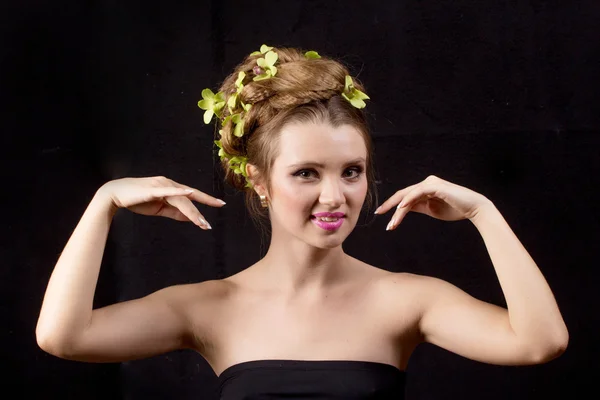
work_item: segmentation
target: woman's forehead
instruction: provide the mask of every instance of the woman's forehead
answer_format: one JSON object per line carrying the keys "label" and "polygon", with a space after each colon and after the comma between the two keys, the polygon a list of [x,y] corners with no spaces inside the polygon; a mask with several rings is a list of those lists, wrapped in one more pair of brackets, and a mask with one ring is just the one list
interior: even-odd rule
{"label": "woman's forehead", "polygon": [[342,125],[335,128],[329,124],[298,123],[285,126],[282,130],[280,138],[280,150],[279,154],[290,163],[308,160],[320,161],[321,162],[330,158],[341,159],[347,158],[366,157],[366,148],[363,137],[357,129],[350,125]]}

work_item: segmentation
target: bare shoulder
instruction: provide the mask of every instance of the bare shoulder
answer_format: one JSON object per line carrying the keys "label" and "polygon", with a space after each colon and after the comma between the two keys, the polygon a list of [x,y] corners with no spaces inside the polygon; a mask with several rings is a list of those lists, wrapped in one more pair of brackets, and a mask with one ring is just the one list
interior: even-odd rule
{"label": "bare shoulder", "polygon": [[405,272],[399,272],[385,271],[385,273],[378,274],[378,279],[376,280],[377,290],[381,295],[382,306],[388,305],[397,309],[398,306],[408,304],[414,305],[414,303],[418,298],[417,294],[422,283],[419,275]]}
{"label": "bare shoulder", "polygon": [[167,287],[161,290],[164,296],[170,300],[172,305],[173,304],[186,308],[191,306],[196,307],[207,302],[217,300],[227,295],[230,286],[226,281],[220,280],[208,280],[202,282],[186,284],[179,284]]}
{"label": "bare shoulder", "polygon": [[413,334],[418,333],[419,329],[419,324],[424,308],[424,294],[430,286],[430,277],[406,272],[394,272],[388,271],[377,280],[377,288],[379,295],[379,307],[391,325],[391,327],[399,336],[409,331]]}
{"label": "bare shoulder", "polygon": [[218,315],[224,304],[230,296],[232,289],[232,284],[224,280],[219,280],[215,279],[197,283],[176,285],[166,288],[170,292],[169,297],[186,316],[190,324],[192,330],[193,338],[192,348],[204,355],[207,345],[212,342],[212,336],[215,319]]}
{"label": "bare shoulder", "polygon": [[381,278],[382,291],[389,301],[398,303],[399,301],[410,304],[411,308],[421,314],[427,305],[426,304],[435,292],[442,290],[451,285],[447,282],[435,277],[406,272],[390,272]]}

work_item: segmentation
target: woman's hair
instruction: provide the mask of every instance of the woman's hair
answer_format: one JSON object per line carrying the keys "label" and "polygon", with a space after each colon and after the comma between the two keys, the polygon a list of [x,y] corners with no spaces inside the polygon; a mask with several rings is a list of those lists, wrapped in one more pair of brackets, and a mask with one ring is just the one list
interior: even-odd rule
{"label": "woman's hair", "polygon": [[[280,134],[284,125],[291,123],[328,123],[335,127],[343,125],[350,125],[357,129],[363,137],[367,151],[366,168],[365,172],[368,184],[366,203],[368,209],[372,207],[374,195],[377,203],[377,195],[373,157],[373,145],[364,113],[341,96],[345,86],[345,76],[350,74],[346,67],[337,61],[323,56],[317,59],[308,59],[300,49],[292,48],[272,48],[278,55],[276,75],[268,79],[246,82],[239,96],[241,102],[253,105],[244,117],[243,136],[239,138],[233,134],[233,123],[226,124],[221,131],[221,144],[225,153],[235,156],[246,156],[248,163],[256,166],[258,172],[252,176],[253,182],[260,182],[271,194],[271,170],[278,155]],[[227,160],[222,160],[221,165],[225,174],[225,181],[236,189],[245,192],[246,206],[252,219],[258,226],[269,230],[268,213],[261,205],[257,194],[254,189],[247,187],[245,177],[229,168]],[[227,96],[236,92],[235,82],[241,70],[251,77],[260,54],[246,57],[223,82],[219,90]],[[359,90],[364,91],[363,87],[357,79],[353,78],[354,86]],[[229,113],[225,106],[222,117],[226,117]]]}

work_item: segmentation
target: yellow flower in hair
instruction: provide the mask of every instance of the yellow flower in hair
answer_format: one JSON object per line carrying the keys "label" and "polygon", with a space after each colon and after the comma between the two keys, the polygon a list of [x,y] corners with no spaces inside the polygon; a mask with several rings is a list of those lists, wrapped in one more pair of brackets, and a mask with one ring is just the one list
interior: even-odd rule
{"label": "yellow flower in hair", "polygon": [[260,49],[260,51],[256,51],[251,53],[250,55],[257,55],[264,54],[273,49],[273,47],[269,46],[268,46],[265,44],[263,44]]}
{"label": "yellow flower in hair", "polygon": [[219,150],[218,155],[220,158],[222,160],[226,158],[227,159],[231,159],[232,157],[232,156],[228,154],[223,150],[221,141],[219,140],[215,140],[214,143],[218,146]]}
{"label": "yellow flower in hair", "polygon": [[206,110],[204,114],[204,123],[209,124],[214,114],[220,118],[220,110],[224,107],[225,103],[224,96],[223,92],[213,93],[212,90],[207,88],[202,91],[202,95],[203,99],[198,102],[198,107],[204,110]]}
{"label": "yellow flower in hair", "polygon": [[352,79],[349,75],[345,75],[345,87],[342,96],[347,100],[355,107],[360,109],[365,107],[366,103],[362,100],[371,99],[365,93],[355,88]]}
{"label": "yellow flower in hair", "polygon": [[[244,133],[243,129],[244,123],[244,117],[243,119],[241,113],[237,113],[237,114],[230,115],[226,117],[225,118],[222,123],[224,127],[231,119],[232,123],[236,126],[234,126],[233,134],[238,137],[242,137]],[[250,105],[245,105],[248,106]]]}
{"label": "yellow flower in hair", "polygon": [[221,160],[227,160],[230,169],[231,169],[237,174],[242,174],[246,179],[246,183],[245,187],[252,188],[253,186],[246,172],[246,165],[248,160],[246,156],[233,156],[227,153],[223,150],[221,140],[215,140],[214,143],[218,146],[219,150],[218,154]]}
{"label": "yellow flower in hair", "polygon": [[272,78],[271,77],[276,75],[278,69],[274,65],[278,59],[278,54],[272,51],[268,51],[265,55],[265,57],[257,59],[258,69],[261,73],[254,77],[253,80],[256,81]]}
{"label": "yellow flower in hair", "polygon": [[241,71],[240,70],[237,80],[235,81],[235,85],[237,88],[235,93],[229,97],[227,103],[229,110],[230,114],[233,114],[233,109],[237,108],[236,107],[238,96],[241,92],[242,91],[244,86],[242,83],[246,75],[245,72]]}
{"label": "yellow flower in hair", "polygon": [[322,57],[317,53],[319,52],[313,51],[308,51],[305,53],[305,57],[308,59],[318,59]]}

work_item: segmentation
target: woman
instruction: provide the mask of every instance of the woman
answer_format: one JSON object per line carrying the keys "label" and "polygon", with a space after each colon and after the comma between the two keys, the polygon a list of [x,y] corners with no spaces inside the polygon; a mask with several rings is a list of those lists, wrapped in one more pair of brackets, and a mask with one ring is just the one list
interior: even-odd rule
{"label": "woman", "polygon": [[433,277],[385,271],[346,254],[341,245],[354,228],[365,201],[371,206],[374,181],[372,143],[362,109],[368,97],[342,64],[313,52],[263,46],[238,65],[216,94],[207,89],[198,105],[205,110],[206,124],[215,116],[220,123],[219,153],[228,183],[244,192],[252,218],[260,223],[268,219],[272,233],[268,253],[255,264],[226,279],[171,286],[141,298],[92,310],[93,298],[108,231],[115,212],[122,207],[139,214],[193,222],[203,229],[212,229],[191,201],[219,208],[225,203],[207,194],[164,177],[116,179],[99,188],[69,240],[54,269],[46,291],[36,331],[38,345],[47,352],[66,359],[94,362],[116,362],[147,357],[179,349],[194,349],[204,357],[219,377],[221,398],[256,398],[269,392],[272,398],[291,396],[313,398],[403,398],[406,365],[418,343],[429,342],[473,360],[500,365],[529,365],[547,362],[565,351],[569,335],[554,297],[541,272],[493,204],[481,194],[433,176],[396,192],[375,211],[381,215],[395,207],[388,229],[394,230],[408,212],[417,212],[445,221],[469,219],[482,235],[506,298],[508,310],[476,299],[449,283]]}

